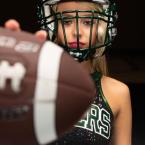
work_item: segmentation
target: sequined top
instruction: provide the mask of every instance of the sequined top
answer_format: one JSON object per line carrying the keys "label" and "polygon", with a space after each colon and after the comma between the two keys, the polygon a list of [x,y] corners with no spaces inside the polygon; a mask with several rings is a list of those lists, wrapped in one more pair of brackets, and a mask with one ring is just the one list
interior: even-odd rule
{"label": "sequined top", "polygon": [[97,73],[92,74],[93,79],[95,80],[97,92],[96,97],[94,101],[89,109],[85,114],[83,118],[78,122],[72,130],[71,132],[67,133],[57,141],[56,141],[50,144],[53,145],[110,145],[111,143],[112,126],[113,122],[113,114],[111,109],[108,103],[103,94],[101,84],[101,79],[102,75],[100,73],[96,72]]}

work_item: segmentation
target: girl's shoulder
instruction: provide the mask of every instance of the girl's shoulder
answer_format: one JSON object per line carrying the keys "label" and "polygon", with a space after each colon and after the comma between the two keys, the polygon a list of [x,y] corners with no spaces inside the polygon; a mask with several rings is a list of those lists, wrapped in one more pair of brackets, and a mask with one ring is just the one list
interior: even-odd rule
{"label": "girl's shoulder", "polygon": [[105,87],[105,89],[106,89],[111,93],[112,91],[113,94],[119,96],[117,95],[121,96],[125,96],[128,95],[129,91],[129,87],[127,86],[128,85],[116,79],[110,77],[104,76],[102,76],[102,78],[101,82],[103,87]]}
{"label": "girl's shoulder", "polygon": [[129,104],[130,102],[130,94],[129,87],[124,83],[116,79],[110,77],[104,76],[102,76],[101,82],[102,88],[104,95],[106,98],[109,104],[112,109],[112,111],[116,114],[120,109],[124,107],[125,104]]}

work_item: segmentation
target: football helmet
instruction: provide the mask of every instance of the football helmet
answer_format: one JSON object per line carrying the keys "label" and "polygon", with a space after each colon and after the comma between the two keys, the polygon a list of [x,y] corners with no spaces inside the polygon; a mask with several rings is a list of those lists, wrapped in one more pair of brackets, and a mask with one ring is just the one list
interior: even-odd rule
{"label": "football helmet", "polygon": [[[54,11],[53,7],[62,2],[67,2],[72,1],[74,0],[36,0],[38,1],[37,6],[37,10],[38,22],[41,28],[47,31],[48,33],[48,39],[56,43],[56,39],[58,34],[57,30],[58,28],[58,22],[61,21],[64,37],[65,44],[58,44],[61,46],[72,56],[77,60],[80,62],[86,60],[91,57],[94,57],[94,55],[99,49],[102,50],[100,54],[96,55],[97,56],[104,54],[104,52],[105,48],[111,44],[117,32],[116,27],[117,14],[116,7],[114,0],[75,0],[73,1],[84,2],[88,2],[95,3],[101,5],[102,10],[101,11],[97,10],[91,10],[87,11],[83,10],[72,10],[60,12]],[[90,15],[85,17],[82,17],[84,18],[90,19],[90,27],[89,44],[88,48],[83,48],[83,49],[79,47],[79,37],[78,35],[77,38],[77,48],[73,49],[68,46],[67,37],[65,32],[65,28],[64,23],[69,20],[71,19],[75,19],[76,23],[76,31],[79,36],[79,28],[77,21],[78,23],[78,20],[83,18],[78,14],[82,12],[86,12],[91,14]],[[103,39],[99,40],[100,35],[99,32],[103,30],[101,29],[100,31],[99,27],[97,29],[96,40],[98,40],[95,45],[92,45],[92,33],[93,21],[96,20],[98,24],[102,22],[106,23],[105,24],[105,27]],[[63,15],[67,13],[76,13],[75,17],[66,17]]]}

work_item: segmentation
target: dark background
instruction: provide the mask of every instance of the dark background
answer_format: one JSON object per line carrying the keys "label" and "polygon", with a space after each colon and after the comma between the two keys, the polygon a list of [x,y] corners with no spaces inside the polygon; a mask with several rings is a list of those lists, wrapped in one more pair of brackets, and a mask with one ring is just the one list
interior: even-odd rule
{"label": "dark background", "polygon": [[[144,7],[143,1],[131,0],[118,0],[117,2],[118,8],[118,12],[119,16],[117,25],[118,29],[118,34],[114,42],[112,47],[107,52],[108,66],[110,71],[110,75],[115,78],[125,83],[129,86],[131,94],[132,105],[133,117],[133,145],[145,145],[145,108],[144,110],[145,102],[145,91],[144,93],[145,87],[145,49],[144,45],[145,41],[145,22],[143,22],[144,17],[143,13]],[[38,28],[36,20],[35,0],[15,0],[11,1],[3,1],[0,6],[0,25],[3,25],[5,21],[11,18],[17,19],[20,23],[23,30],[26,30],[31,32],[35,32]]]}

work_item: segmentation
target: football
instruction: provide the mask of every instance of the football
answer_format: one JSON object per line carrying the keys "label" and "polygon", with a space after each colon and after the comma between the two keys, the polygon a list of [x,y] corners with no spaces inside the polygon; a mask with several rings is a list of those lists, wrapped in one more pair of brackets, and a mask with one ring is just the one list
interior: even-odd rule
{"label": "football", "polygon": [[70,56],[60,47],[53,43],[49,41],[41,42],[32,34],[24,31],[16,32],[2,28],[0,28],[0,145],[41,145],[47,144],[57,139],[61,136],[75,124],[85,112],[93,100],[96,92],[95,86],[88,72],[84,70],[84,68]]}

